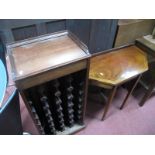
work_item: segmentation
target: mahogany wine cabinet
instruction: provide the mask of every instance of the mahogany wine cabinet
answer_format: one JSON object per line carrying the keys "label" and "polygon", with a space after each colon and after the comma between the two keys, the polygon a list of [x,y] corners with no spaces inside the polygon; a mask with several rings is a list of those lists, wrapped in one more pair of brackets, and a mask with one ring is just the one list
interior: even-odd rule
{"label": "mahogany wine cabinet", "polygon": [[10,61],[12,68],[12,76],[17,88],[18,88],[27,108],[28,109],[39,132],[41,134],[55,135],[60,134],[71,134],[85,127],[84,121],[85,109],[87,97],[87,87],[88,79],[89,59],[90,55],[86,46],[75,36],[71,32],[67,31],[62,31],[56,33],[44,35],[37,37],[16,42],[7,45],[7,50],[9,55]]}

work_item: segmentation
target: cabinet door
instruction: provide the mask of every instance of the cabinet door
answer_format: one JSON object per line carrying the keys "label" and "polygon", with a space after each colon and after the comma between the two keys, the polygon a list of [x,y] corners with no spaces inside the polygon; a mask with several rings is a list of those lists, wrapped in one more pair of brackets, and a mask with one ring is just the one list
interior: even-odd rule
{"label": "cabinet door", "polygon": [[91,26],[91,21],[93,20],[83,19],[85,20],[79,19],[77,19],[72,20],[67,20],[66,23],[66,29],[70,30],[70,31],[76,35],[79,39],[89,47],[90,34]]}
{"label": "cabinet door", "polygon": [[110,19],[90,20],[87,19],[83,20],[67,20],[66,25],[67,25],[66,28],[70,30],[73,33],[83,42],[88,46],[90,53],[94,53],[109,49],[113,47],[113,44],[117,27],[117,22],[119,21],[114,19]]}
{"label": "cabinet door", "polygon": [[14,35],[14,40],[18,41],[19,40],[27,39],[28,38],[37,36],[37,30],[35,26],[36,25],[31,25],[29,26],[21,27],[13,29],[12,28],[13,37]]}
{"label": "cabinet door", "polygon": [[111,19],[103,19],[101,20],[92,20],[92,23],[90,35],[90,41],[89,46],[91,53],[94,53],[109,49],[113,47],[113,44],[114,40],[117,27],[117,20]]}
{"label": "cabinet door", "polygon": [[64,18],[63,20],[61,19],[41,19],[8,19],[4,20],[0,20],[0,31],[1,33],[4,37],[6,43],[9,43],[14,41],[21,40],[33,37],[40,35],[47,34],[45,33],[50,33],[59,31],[67,29],[66,28],[66,21]]}

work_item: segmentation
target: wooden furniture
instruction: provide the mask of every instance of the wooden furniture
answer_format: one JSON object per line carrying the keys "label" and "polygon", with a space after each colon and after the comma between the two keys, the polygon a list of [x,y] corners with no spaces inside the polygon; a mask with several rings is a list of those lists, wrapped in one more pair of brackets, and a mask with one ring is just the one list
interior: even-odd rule
{"label": "wooden furniture", "polygon": [[88,48],[90,53],[94,53],[113,48],[113,44],[117,28],[117,24],[118,20],[116,19],[65,19],[0,19],[0,34],[8,44],[14,41],[17,41],[34,37],[63,30],[68,30],[75,34]]}
{"label": "wooden furniture", "polygon": [[17,90],[16,89],[8,99],[4,105],[0,108],[0,135],[22,135],[23,133],[21,118],[20,109],[19,99],[19,95]]}
{"label": "wooden furniture", "polygon": [[110,53],[104,54],[102,52],[91,58],[90,63],[90,69],[89,76],[90,84],[98,86],[103,88],[110,89],[112,90],[105,108],[103,115],[102,120],[104,119],[108,111],[110,105],[116,92],[118,86],[132,79],[137,77],[136,81],[129,92],[128,93],[120,108],[121,109],[123,108],[126,103],[128,98],[131,94],[136,86],[140,78],[142,73],[148,70],[148,67],[147,58],[145,54],[142,50],[137,47],[133,45],[125,47],[124,47],[117,49],[112,50]]}
{"label": "wooden furniture", "polygon": [[12,66],[12,70],[13,78],[17,86],[36,125],[41,135],[42,134],[71,134],[85,127],[84,122],[84,118],[86,102],[87,90],[88,69],[89,63],[88,59],[90,55],[86,46],[75,37],[74,35],[67,31],[63,31],[57,33],[45,35],[27,40],[22,41],[11,44],[10,43],[7,47],[10,59]]}
{"label": "wooden furniture", "polygon": [[129,44],[134,43],[136,39],[145,35],[152,34],[153,29],[155,25],[155,20],[151,19],[121,19],[118,21],[118,25],[116,37],[114,45],[114,47],[117,47]]}
{"label": "wooden furniture", "polygon": [[144,87],[146,91],[139,104],[141,106],[143,106],[149,97],[155,93],[155,68],[154,70],[155,66],[155,61],[149,64],[149,70],[145,73],[144,74],[142,77],[140,81],[140,84]]}
{"label": "wooden furniture", "polygon": [[5,67],[2,61],[1,60],[0,58],[0,109],[1,107],[4,96],[6,88],[7,82],[7,76]]}
{"label": "wooden furniture", "polygon": [[146,91],[145,95],[144,95],[139,104],[141,106],[143,106],[149,97],[155,93],[155,69],[154,71],[155,65],[155,44],[152,42],[150,42],[154,40],[150,39],[153,37],[150,35],[148,35],[137,39],[136,41],[136,45],[140,48],[145,51],[148,56],[149,60],[149,70],[145,73],[144,74],[141,79],[140,82],[140,83]]}
{"label": "wooden furniture", "polygon": [[151,42],[152,38],[151,40],[152,36],[153,35],[149,35],[136,39],[136,45],[147,53],[149,58],[150,58],[149,61],[149,62],[153,61],[151,60],[154,59],[155,55],[155,44]]}

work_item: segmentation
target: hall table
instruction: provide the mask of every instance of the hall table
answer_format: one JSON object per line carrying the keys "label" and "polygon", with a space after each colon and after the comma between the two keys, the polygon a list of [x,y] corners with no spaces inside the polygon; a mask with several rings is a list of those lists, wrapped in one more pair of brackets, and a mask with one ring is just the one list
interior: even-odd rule
{"label": "hall table", "polygon": [[106,54],[101,52],[96,55],[93,56],[90,60],[90,65],[89,78],[90,84],[103,88],[107,89],[111,89],[111,92],[107,102],[105,106],[104,111],[102,118],[103,121],[109,109],[110,105],[111,104],[115,94],[118,87],[119,86],[132,79],[137,78],[131,89],[127,94],[120,108],[121,109],[123,108],[127,101],[127,100],[133,91],[141,77],[142,73],[143,73],[148,70],[148,66],[147,57],[145,53],[139,48],[134,45],[127,45],[129,46],[122,47],[115,49],[114,49],[107,53]]}

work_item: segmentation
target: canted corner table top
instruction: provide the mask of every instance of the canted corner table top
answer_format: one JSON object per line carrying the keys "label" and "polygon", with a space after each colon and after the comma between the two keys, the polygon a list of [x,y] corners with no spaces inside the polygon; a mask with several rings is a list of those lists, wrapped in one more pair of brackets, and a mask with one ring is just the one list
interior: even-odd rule
{"label": "canted corner table top", "polygon": [[109,85],[118,85],[130,79],[131,78],[135,77],[140,74],[148,70],[148,66],[147,57],[145,53],[140,49],[137,47],[133,45],[128,47],[127,47],[110,52],[106,54],[101,54],[91,58],[90,63],[90,67],[89,78],[90,80],[98,82]]}
{"label": "canted corner table top", "polygon": [[11,58],[13,70],[13,72],[15,79],[20,79],[24,77],[30,76],[35,74],[40,73],[54,67],[59,66],[60,66],[69,62],[72,62],[79,59],[86,57],[86,55],[85,51],[81,48],[67,35],[63,35],[58,37],[50,38],[43,40],[36,41],[26,44],[15,47],[11,49]]}

